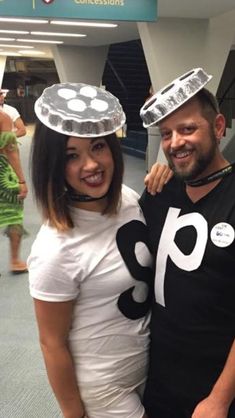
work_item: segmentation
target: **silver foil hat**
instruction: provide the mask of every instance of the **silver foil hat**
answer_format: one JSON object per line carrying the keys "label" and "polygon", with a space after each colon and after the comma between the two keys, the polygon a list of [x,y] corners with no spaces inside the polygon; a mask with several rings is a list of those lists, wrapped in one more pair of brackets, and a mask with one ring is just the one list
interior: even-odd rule
{"label": "silver foil hat", "polygon": [[211,80],[212,76],[207,74],[202,68],[196,68],[189,71],[176,79],[156,93],[143,105],[140,111],[140,115],[143,121],[143,126],[147,128],[157,123],[177,109],[196,94]]}
{"label": "silver foil hat", "polygon": [[101,88],[81,83],[71,83],[67,82],[65,83],[55,84],[45,89],[42,94],[35,103],[35,112],[39,120],[45,125],[51,129],[60,133],[71,136],[84,137],[96,137],[105,136],[115,132],[123,126],[126,120],[125,114],[118,99],[109,92]]}

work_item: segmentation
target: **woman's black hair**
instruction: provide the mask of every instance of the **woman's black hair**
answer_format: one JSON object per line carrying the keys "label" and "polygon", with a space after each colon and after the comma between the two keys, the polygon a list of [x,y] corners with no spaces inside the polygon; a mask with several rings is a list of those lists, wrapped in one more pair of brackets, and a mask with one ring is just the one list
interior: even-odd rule
{"label": "woman's black hair", "polygon": [[[56,227],[59,230],[66,230],[73,227],[73,222],[70,215],[69,204],[65,191],[66,187],[65,175],[66,155],[66,147],[69,136],[54,131],[44,125],[39,120],[36,124],[31,151],[31,174],[34,196],[38,205],[42,210],[44,219],[48,219],[51,225]],[[117,212],[120,201],[121,189],[123,177],[124,166],[120,142],[114,133],[103,137],[106,141],[110,149],[114,163],[114,172],[112,181],[107,196],[107,205],[103,213],[112,215]]]}

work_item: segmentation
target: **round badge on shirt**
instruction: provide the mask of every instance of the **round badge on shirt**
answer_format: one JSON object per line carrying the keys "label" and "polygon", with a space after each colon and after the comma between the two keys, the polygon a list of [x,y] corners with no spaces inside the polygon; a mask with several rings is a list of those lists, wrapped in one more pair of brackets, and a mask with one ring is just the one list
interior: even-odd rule
{"label": "round badge on shirt", "polygon": [[221,247],[226,247],[230,245],[231,245],[234,240],[235,236],[235,232],[233,227],[229,224],[224,222],[220,222],[215,225],[212,229],[210,234],[211,240],[216,246]]}

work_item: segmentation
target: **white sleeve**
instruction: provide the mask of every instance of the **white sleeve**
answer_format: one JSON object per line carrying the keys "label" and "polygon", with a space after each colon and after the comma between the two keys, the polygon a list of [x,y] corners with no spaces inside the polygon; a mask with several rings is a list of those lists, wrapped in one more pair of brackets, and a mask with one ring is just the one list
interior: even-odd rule
{"label": "white sleeve", "polygon": [[14,123],[20,116],[21,118],[20,114],[17,109],[12,106],[10,106],[6,104],[4,104],[3,109],[11,118]]}
{"label": "white sleeve", "polygon": [[67,301],[75,299],[79,293],[79,277],[81,272],[79,272],[79,263],[77,259],[76,261],[70,251],[66,249],[66,245],[62,246],[60,242],[57,239],[50,236],[46,239],[44,233],[40,237],[40,232],[32,247],[31,253],[27,261],[29,273],[29,288],[31,296],[34,298],[46,301],[57,302]]}
{"label": "white sleeve", "polygon": [[122,186],[122,190],[123,194],[136,201],[138,201],[140,197],[140,195],[133,189],[129,187],[124,184]]}
{"label": "white sleeve", "polygon": [[20,118],[21,117],[17,109],[14,109],[13,113],[12,111],[12,119],[14,123],[18,118]]}

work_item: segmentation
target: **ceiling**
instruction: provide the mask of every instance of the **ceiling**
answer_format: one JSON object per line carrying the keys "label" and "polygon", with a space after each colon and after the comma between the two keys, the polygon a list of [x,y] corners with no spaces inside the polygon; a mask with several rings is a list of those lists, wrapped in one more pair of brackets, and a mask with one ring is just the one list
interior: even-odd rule
{"label": "ceiling", "polygon": [[[41,43],[28,43],[21,41],[5,41],[1,39],[8,37],[25,40],[27,39],[36,40],[44,39],[51,40],[58,40],[63,41],[63,45],[75,45],[87,47],[92,46],[98,46],[131,40],[139,38],[137,26],[135,22],[125,22],[115,22],[118,26],[114,28],[102,28],[80,27],[64,25],[65,26],[53,25],[51,23],[43,24],[33,24],[0,22],[0,30],[22,30],[33,31],[77,33],[85,34],[87,37],[81,38],[58,36],[48,36],[27,34],[21,35],[15,34],[8,34],[0,32],[0,55],[10,51],[13,55],[18,51],[25,51],[27,46],[32,47],[26,52],[21,52],[21,56],[48,58],[52,58],[52,54],[50,45]],[[235,10],[235,0],[176,0],[158,0],[158,16],[161,18],[167,17],[188,18],[207,18],[212,17]],[[10,45],[19,45],[19,47],[10,47]]]}

